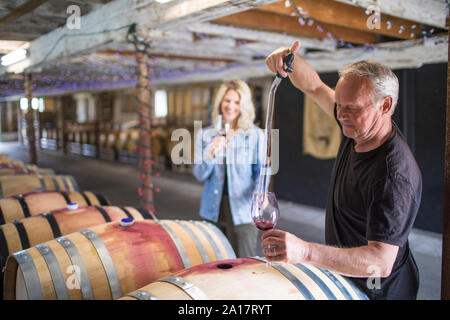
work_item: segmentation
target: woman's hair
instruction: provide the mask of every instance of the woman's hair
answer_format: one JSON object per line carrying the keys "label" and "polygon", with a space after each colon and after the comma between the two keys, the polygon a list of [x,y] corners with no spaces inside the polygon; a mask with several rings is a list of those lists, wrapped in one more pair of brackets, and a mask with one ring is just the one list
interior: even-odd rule
{"label": "woman's hair", "polygon": [[392,101],[391,116],[394,112],[397,104],[399,92],[399,81],[395,74],[386,66],[380,63],[372,61],[359,61],[343,68],[339,72],[340,77],[342,78],[348,75],[355,75],[361,77],[367,77],[372,84],[372,101],[376,103],[387,96],[392,96]]}
{"label": "woman's hair", "polygon": [[255,110],[251,95],[251,91],[248,85],[244,81],[240,80],[234,80],[222,84],[219,89],[215,97],[213,106],[212,115],[212,121],[214,122],[218,115],[222,114],[221,107],[222,102],[224,97],[229,90],[233,90],[237,92],[240,98],[240,114],[237,123],[237,128],[245,130],[252,128],[255,117]]}

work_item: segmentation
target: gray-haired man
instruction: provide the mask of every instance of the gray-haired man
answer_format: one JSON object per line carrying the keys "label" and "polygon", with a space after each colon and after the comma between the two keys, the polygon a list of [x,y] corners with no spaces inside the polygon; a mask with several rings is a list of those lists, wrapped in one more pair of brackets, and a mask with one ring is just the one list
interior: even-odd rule
{"label": "gray-haired man", "polygon": [[[295,86],[313,99],[328,114],[336,119],[344,134],[332,173],[326,213],[325,233],[326,245],[306,242],[292,234],[279,230],[264,231],[262,246],[277,245],[276,256],[268,257],[269,261],[286,261],[291,263],[306,262],[338,272],[348,277],[372,299],[416,299],[419,282],[419,272],[409,247],[408,236],[415,220],[421,199],[422,185],[421,172],[401,132],[391,118],[397,103],[399,86],[397,77],[389,68],[376,62],[362,61],[353,64],[340,71],[340,78],[334,91],[323,83],[315,70],[297,55],[292,66],[294,71],[288,76]],[[283,58],[290,52],[296,53],[301,44],[297,40],[292,46],[277,49],[265,60],[271,72],[279,72],[283,77],[288,74],[283,70]]]}

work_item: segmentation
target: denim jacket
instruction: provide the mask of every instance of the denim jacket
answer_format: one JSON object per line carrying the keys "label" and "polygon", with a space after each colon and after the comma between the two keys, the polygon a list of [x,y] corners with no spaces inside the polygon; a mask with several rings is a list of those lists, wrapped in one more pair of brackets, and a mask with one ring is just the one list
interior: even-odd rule
{"label": "denim jacket", "polygon": [[225,171],[225,165],[226,165],[228,192],[230,207],[234,224],[237,225],[252,222],[251,215],[251,204],[252,196],[258,184],[261,168],[261,162],[263,151],[264,136],[262,130],[256,126],[246,131],[240,130],[227,142],[226,155],[226,161],[223,156],[217,155],[211,159],[208,152],[211,142],[217,135],[217,131],[211,127],[203,128],[197,135],[195,139],[195,160],[193,170],[194,176],[200,181],[204,181],[205,183],[201,201],[200,212],[200,216],[206,219],[217,222],[218,218],[223,191]]}

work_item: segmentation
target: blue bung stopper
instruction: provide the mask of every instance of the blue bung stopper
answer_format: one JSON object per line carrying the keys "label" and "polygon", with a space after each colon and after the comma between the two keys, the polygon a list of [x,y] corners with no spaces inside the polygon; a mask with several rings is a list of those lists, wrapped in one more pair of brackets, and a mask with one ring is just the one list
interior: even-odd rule
{"label": "blue bung stopper", "polygon": [[123,218],[122,220],[121,218],[120,225],[124,227],[132,226],[134,223],[134,219],[132,218]]}

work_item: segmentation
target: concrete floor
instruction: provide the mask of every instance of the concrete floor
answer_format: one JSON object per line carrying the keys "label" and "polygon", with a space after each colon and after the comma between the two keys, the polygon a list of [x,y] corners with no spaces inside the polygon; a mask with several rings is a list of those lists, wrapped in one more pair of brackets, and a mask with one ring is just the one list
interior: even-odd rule
{"label": "concrete floor", "polygon": [[[84,157],[77,155],[64,155],[59,152],[44,150],[38,150],[38,166],[44,168],[53,168],[57,174],[70,174],[76,179],[81,190],[91,190],[107,196],[113,205],[131,206],[139,207],[137,192],[140,178],[137,168],[133,165]],[[160,219],[199,219],[198,213],[203,186],[193,178],[191,174],[168,171],[158,167],[155,170],[160,172],[160,177],[154,177],[154,185],[160,188],[161,192],[156,194],[155,198],[156,216]],[[425,231],[414,229],[410,236],[410,244],[420,271],[420,285],[418,299],[425,300],[431,300],[440,299],[441,275],[442,235]],[[279,202],[281,218],[277,228],[293,233],[305,240],[318,243],[324,243],[324,210],[300,205],[280,200]],[[0,153],[7,153],[11,158],[20,160],[24,162],[28,161],[28,150],[15,142],[2,142],[0,146]]]}

